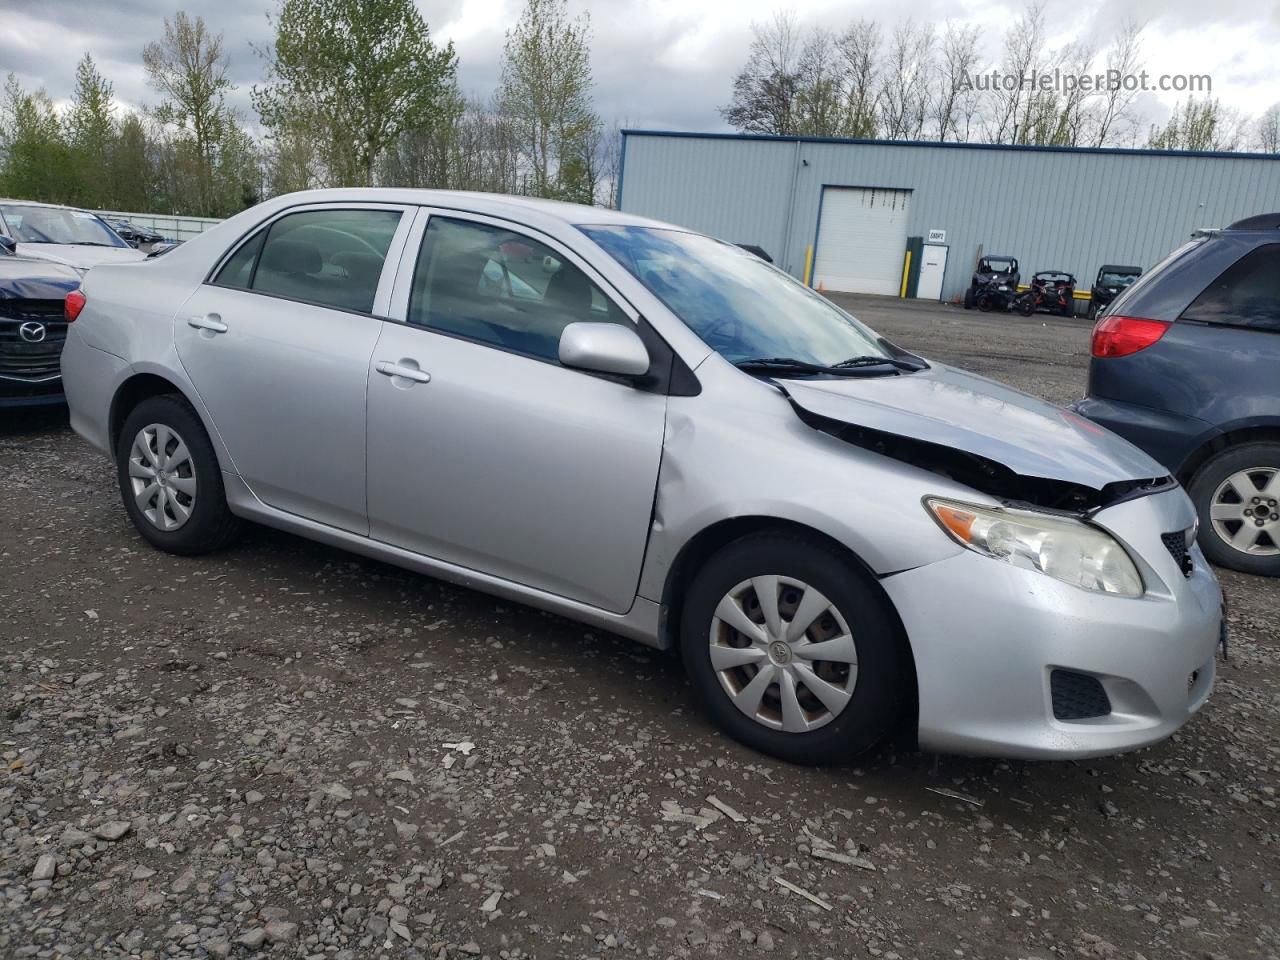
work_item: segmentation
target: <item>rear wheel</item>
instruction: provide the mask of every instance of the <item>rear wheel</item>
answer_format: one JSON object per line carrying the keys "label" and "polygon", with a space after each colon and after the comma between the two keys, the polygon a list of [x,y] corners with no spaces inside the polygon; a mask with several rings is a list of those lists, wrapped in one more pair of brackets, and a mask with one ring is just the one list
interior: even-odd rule
{"label": "rear wheel", "polygon": [[1262,576],[1280,576],[1280,443],[1244,443],[1219,453],[1199,469],[1190,485],[1190,492],[1200,517],[1199,543],[1210,560],[1222,566]]}
{"label": "rear wheel", "polygon": [[116,452],[118,480],[124,507],[141,535],[157,548],[177,554],[191,555],[213,551],[227,544],[238,531],[239,523],[227,507],[220,467],[210,441],[196,414],[180,396],[162,395],[145,399],[128,414],[120,431]]}
{"label": "rear wheel", "polygon": [[966,289],[963,304],[965,309],[973,309],[975,305],[975,293],[972,286]]}
{"label": "rear wheel", "polygon": [[1097,317],[1099,310],[1097,303],[1091,301],[1088,309],[1087,316],[1090,323],[1096,322]]}
{"label": "rear wheel", "polygon": [[874,746],[893,729],[901,714],[904,675],[903,650],[891,611],[865,575],[830,545],[796,536],[761,533],[734,542],[713,556],[695,576],[685,601],[681,624],[681,653],[702,705],[713,721],[735,739],[755,749],[792,763],[811,764],[845,761]]}

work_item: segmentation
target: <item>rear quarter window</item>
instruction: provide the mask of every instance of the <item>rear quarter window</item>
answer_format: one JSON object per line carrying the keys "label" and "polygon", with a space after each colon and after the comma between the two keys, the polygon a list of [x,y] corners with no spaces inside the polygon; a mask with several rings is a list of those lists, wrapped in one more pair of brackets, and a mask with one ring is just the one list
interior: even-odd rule
{"label": "rear quarter window", "polygon": [[1206,242],[1206,237],[1198,237],[1178,247],[1119,294],[1106,313],[1114,315],[1125,315],[1125,305],[1139,299],[1169,267]]}
{"label": "rear quarter window", "polygon": [[1280,332],[1280,244],[1267,244],[1253,249],[1220,274],[1187,308],[1180,318],[1191,321]]}

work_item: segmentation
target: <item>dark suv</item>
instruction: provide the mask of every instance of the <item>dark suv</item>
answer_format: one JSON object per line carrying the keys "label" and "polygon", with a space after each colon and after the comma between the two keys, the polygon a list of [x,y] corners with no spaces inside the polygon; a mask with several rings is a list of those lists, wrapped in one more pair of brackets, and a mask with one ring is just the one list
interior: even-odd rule
{"label": "dark suv", "polygon": [[1201,231],[1121,294],[1094,327],[1087,398],[1075,403],[1074,410],[1122,435],[1162,462],[1186,485],[1200,515],[1199,541],[1206,556],[1224,566],[1260,575],[1280,576],[1280,214],[1251,217],[1221,230]]}

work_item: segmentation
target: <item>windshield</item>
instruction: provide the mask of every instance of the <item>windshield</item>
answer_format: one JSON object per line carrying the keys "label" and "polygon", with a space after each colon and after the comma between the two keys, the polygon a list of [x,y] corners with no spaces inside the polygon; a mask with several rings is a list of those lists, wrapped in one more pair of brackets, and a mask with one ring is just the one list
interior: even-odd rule
{"label": "windshield", "polygon": [[10,234],[16,241],[24,243],[83,244],[118,247],[128,247],[99,217],[87,212],[62,208],[10,203],[0,204],[0,213]]}
{"label": "windshield", "polygon": [[1103,271],[1100,280],[1100,286],[1109,287],[1125,287],[1132,283],[1137,279],[1137,275],[1132,273],[1123,273],[1107,271]]}
{"label": "windshield", "polygon": [[669,229],[626,226],[593,226],[580,228],[642,283],[711,348],[732,362],[765,358],[786,358],[826,367],[860,356],[891,357],[878,336],[821,296],[754,255],[729,244],[700,235]]}

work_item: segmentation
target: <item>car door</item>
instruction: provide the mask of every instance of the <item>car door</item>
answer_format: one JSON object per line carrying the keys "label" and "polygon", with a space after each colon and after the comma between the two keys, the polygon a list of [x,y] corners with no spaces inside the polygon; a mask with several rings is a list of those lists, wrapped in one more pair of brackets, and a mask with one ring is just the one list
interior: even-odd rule
{"label": "car door", "polygon": [[266,505],[363,535],[368,532],[365,498],[365,398],[369,362],[380,331],[394,273],[386,264],[398,262],[414,208],[380,204],[337,204],[290,209],[264,225],[234,249],[176,315],[174,329],[178,354],[243,480]]}
{"label": "car door", "polygon": [[626,612],[634,600],[650,526],[665,424],[666,396],[620,380],[561,367],[557,350],[560,330],[573,321],[604,321],[635,325],[638,319],[581,261],[549,238],[487,218],[432,213],[417,249],[411,240],[395,298],[405,300],[401,322],[385,324],[371,364],[368,404],[368,482],[371,537],[409,550],[615,612]]}

